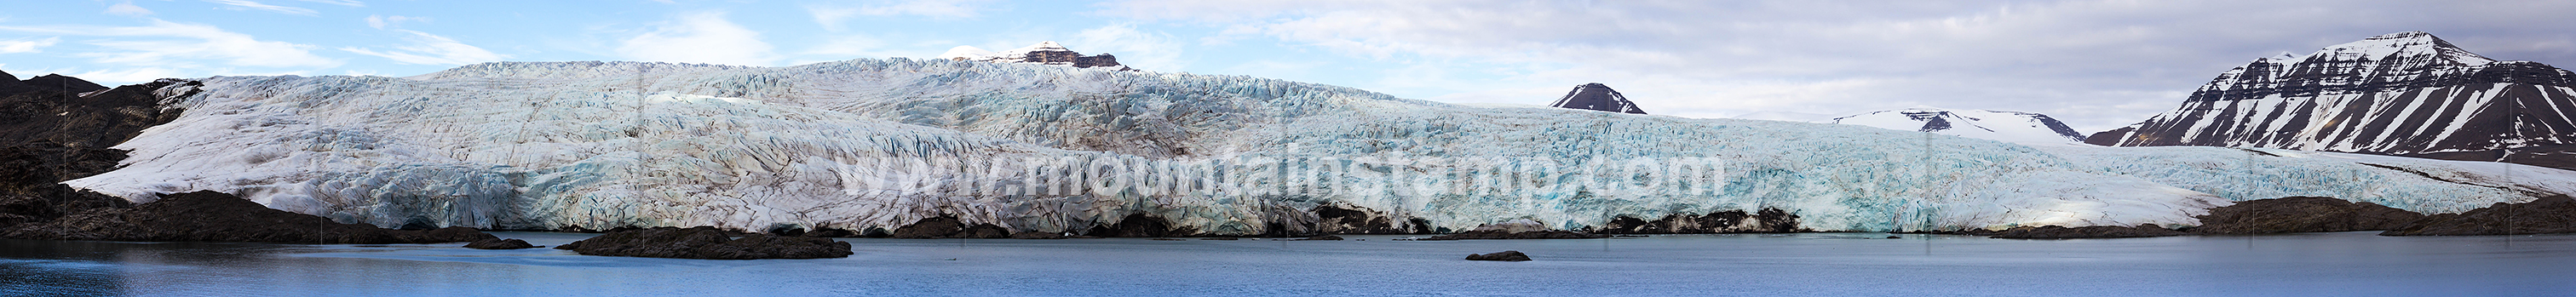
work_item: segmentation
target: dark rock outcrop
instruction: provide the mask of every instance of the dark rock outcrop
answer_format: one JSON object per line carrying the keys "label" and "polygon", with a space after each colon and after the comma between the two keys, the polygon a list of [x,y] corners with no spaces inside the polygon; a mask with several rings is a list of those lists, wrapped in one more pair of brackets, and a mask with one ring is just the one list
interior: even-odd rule
{"label": "dark rock outcrop", "polygon": [[971,225],[966,225],[960,220],[951,216],[941,216],[921,219],[913,224],[897,228],[890,237],[897,238],[923,239],[942,238],[1009,238],[1012,234],[1002,227],[986,223]]}
{"label": "dark rock outcrop", "polygon": [[124,209],[132,206],[125,199],[89,191],[75,189],[59,184],[49,184],[11,192],[0,195],[0,230],[8,230],[23,224],[51,222],[65,216],[95,209]]}
{"label": "dark rock outcrop", "polygon": [[1576,87],[1563,97],[1551,104],[1552,107],[1636,114],[1647,114],[1620,93],[1600,83],[1589,83]]}
{"label": "dark rock outcrop", "polygon": [[841,258],[854,254],[849,243],[814,237],[796,237],[765,234],[747,234],[739,238],[731,238],[723,231],[710,226],[688,228],[662,227],[617,231],[554,247],[557,249],[570,250],[585,255],[670,258],[742,260],[747,259],[788,259]]}
{"label": "dark rock outcrop", "polygon": [[2200,146],[2255,147],[2364,153],[2482,161],[2503,161],[2576,170],[2576,154],[2566,146],[2576,144],[2576,89],[2576,73],[2529,61],[2499,61],[2479,56],[2424,32],[2399,32],[2327,47],[2307,55],[2261,58],[2225,72],[2197,89],[2176,109],[2123,128],[2097,133],[2084,139],[2088,143],[2116,146]]}
{"label": "dark rock outcrop", "polygon": [[1360,207],[1350,206],[1340,206],[1327,204],[1314,207],[1311,211],[1316,215],[1319,221],[1316,225],[1315,232],[1330,234],[1427,234],[1433,231],[1428,220],[1417,218],[1400,220],[1384,213]]}
{"label": "dark rock outcrop", "polygon": [[2422,214],[2366,202],[2357,203],[2341,199],[2325,197],[2287,197],[2281,198],[2240,201],[2233,205],[2210,209],[2208,214],[2200,216],[2201,225],[2191,229],[2191,233],[2208,234],[2263,234],[2309,232],[2337,232],[2371,230],[2387,230],[2400,227],[2423,218]]}
{"label": "dark rock outcrop", "polygon": [[2460,213],[2429,215],[2420,220],[2386,231],[2379,235],[2388,236],[2502,235],[2576,233],[2576,200],[2566,195],[2554,195],[2523,203],[2501,203]]}
{"label": "dark rock outcrop", "polygon": [[1799,226],[1798,216],[1776,208],[1764,208],[1752,214],[1739,210],[1732,210],[1713,212],[1704,215],[1682,214],[1669,214],[1656,220],[1648,221],[1625,215],[1614,218],[1593,232],[1605,234],[1698,234],[1721,233],[1792,233],[1813,231]]}
{"label": "dark rock outcrop", "polygon": [[1472,254],[1466,257],[1465,260],[1484,261],[1529,261],[1532,259],[1523,253],[1516,251],[1505,251],[1496,253],[1482,254]]}
{"label": "dark rock outcrop", "polygon": [[1141,213],[1137,213],[1125,217],[1113,224],[1107,225],[1095,226],[1084,233],[1084,235],[1102,237],[1185,237],[1197,234],[1196,229],[1191,227],[1182,227],[1176,228],[1167,220],[1160,217]]}
{"label": "dark rock outcrop", "polygon": [[831,228],[827,227],[819,227],[814,230],[805,232],[801,234],[791,235],[789,236],[805,236],[814,237],[837,238],[843,238],[859,236],[860,233],[844,229]]}
{"label": "dark rock outcrop", "polygon": [[1343,238],[1338,236],[1332,235],[1321,235],[1300,239],[1297,240],[1316,240],[1331,241],[1335,241],[1346,240]]}
{"label": "dark rock outcrop", "polygon": [[1606,238],[1611,236],[1560,230],[1551,230],[1512,232],[1487,230],[1483,231],[1473,231],[1454,234],[1434,236],[1429,238],[1419,239],[1427,241],[1438,240],[1462,240],[1485,239],[1587,239]]}
{"label": "dark rock outcrop", "polygon": [[1991,234],[1989,238],[2016,239],[2070,239],[2093,238],[2128,238],[2173,236],[2186,235],[2187,233],[2172,230],[2151,224],[2143,224],[2135,227],[2108,226],[2091,226],[2070,228],[2058,226],[2024,226],[1998,231]]}
{"label": "dark rock outcrop", "polygon": [[476,241],[463,246],[465,248],[497,250],[520,249],[536,248],[542,246],[536,246],[519,239],[500,239],[496,238]]}
{"label": "dark rock outcrop", "polygon": [[277,210],[224,193],[208,191],[162,195],[162,199],[128,208],[97,208],[66,216],[56,221],[20,225],[0,233],[0,237],[23,239],[137,241],[178,241],[359,244],[468,242],[496,238],[471,228],[451,227],[423,231],[386,229],[364,224],[341,224],[322,217]]}

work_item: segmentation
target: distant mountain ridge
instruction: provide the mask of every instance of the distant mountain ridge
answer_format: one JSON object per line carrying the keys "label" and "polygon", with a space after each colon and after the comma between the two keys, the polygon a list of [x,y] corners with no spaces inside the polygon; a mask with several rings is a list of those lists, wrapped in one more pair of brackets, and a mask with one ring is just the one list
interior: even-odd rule
{"label": "distant mountain ridge", "polygon": [[1135,71],[1135,69],[1120,64],[1114,55],[1106,54],[1084,56],[1053,41],[1045,41],[1025,47],[999,52],[988,51],[971,46],[958,46],[936,57],[942,59],[965,61],[977,61],[1001,63],[1023,63],[1068,66],[1079,68],[1107,68],[1124,71]]}
{"label": "distant mountain ridge", "polygon": [[1928,107],[1912,108],[1870,112],[1830,119],[1830,123],[1862,125],[1889,129],[1928,132],[1965,137],[2019,143],[2069,143],[2083,141],[2085,137],[2060,121],[2043,114],[2025,112],[1980,110],[1952,110]]}
{"label": "distant mountain ridge", "polygon": [[2460,160],[2506,161],[2576,170],[2576,124],[2576,73],[2537,62],[2495,60],[2472,53],[2428,33],[2411,31],[2381,35],[2354,42],[2329,46],[2309,54],[2261,58],[2227,71],[2196,90],[2179,108],[2126,127],[2087,136],[2087,143],[2115,146],[2237,146],[2382,154]]}

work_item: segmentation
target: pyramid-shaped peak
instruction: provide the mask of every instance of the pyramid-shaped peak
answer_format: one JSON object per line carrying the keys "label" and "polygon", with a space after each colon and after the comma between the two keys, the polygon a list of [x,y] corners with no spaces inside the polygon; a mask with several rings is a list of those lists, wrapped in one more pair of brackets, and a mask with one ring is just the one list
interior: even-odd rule
{"label": "pyramid-shaped peak", "polygon": [[1632,102],[1627,99],[1623,95],[1604,84],[1595,82],[1577,86],[1566,95],[1551,105],[1553,107],[1639,114],[1646,114]]}

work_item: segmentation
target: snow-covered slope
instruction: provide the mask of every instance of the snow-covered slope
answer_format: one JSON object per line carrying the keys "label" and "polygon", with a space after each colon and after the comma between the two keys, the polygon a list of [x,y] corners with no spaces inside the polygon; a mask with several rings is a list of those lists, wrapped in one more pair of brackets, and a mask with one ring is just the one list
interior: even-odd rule
{"label": "snow-covered slope", "polygon": [[2048,144],[2082,142],[2083,136],[2057,120],[2042,114],[2022,112],[1981,110],[1954,110],[1926,107],[1871,112],[1835,118],[1829,122],[1899,130],[1929,132],[1948,135],[2026,144]]}
{"label": "snow-covered slope", "polygon": [[[2210,148],[2029,147],[1999,142],[1848,125],[1636,115],[1540,107],[1472,107],[1405,99],[1350,88],[1246,77],[1134,72],[1018,64],[896,59],[829,62],[784,68],[617,62],[484,63],[414,77],[286,76],[215,77],[163,90],[173,103],[189,111],[178,121],[152,128],[118,148],[134,150],[123,169],[66,183],[138,200],[160,193],[205,190],[233,192],[275,208],[373,224],[523,228],[710,225],[757,230],[777,226],[890,228],[943,214],[1020,231],[1058,232],[1114,223],[1131,214],[1150,214],[1205,233],[1246,234],[1311,225],[1320,206],[1365,210],[1455,230],[1525,218],[1563,229],[1598,225],[1606,219],[1778,208],[1797,214],[1805,227],[1821,230],[1881,230],[2045,224],[2074,225],[2196,224],[2190,216],[2227,201],[2321,194],[2434,212],[2528,198],[2510,183],[2446,165],[2365,165],[2349,159],[2257,156],[2241,150]],[[2247,186],[2222,183],[2241,169],[2269,183]]]}
{"label": "snow-covered slope", "polygon": [[[2576,144],[2576,73],[2534,62],[2493,60],[2469,52],[2424,32],[2400,32],[2327,47],[2310,54],[2262,58],[2223,73],[2194,92],[2180,107],[2134,125],[2096,134],[2086,140],[2095,144],[2125,146],[2166,146],[2179,145],[2277,148],[2403,155],[2437,153],[2483,152],[2511,148]],[[2524,162],[2576,164],[2576,158],[2555,162]]]}

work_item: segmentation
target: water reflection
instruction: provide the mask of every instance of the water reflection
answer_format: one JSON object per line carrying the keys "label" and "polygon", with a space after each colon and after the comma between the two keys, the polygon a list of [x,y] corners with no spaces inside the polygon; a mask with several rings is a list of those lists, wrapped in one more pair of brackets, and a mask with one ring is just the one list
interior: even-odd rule
{"label": "water reflection", "polygon": [[[2010,240],[1941,236],[1877,239],[1885,234],[1703,235],[1627,239],[1417,242],[1388,240],[1394,236],[1348,236],[1369,241],[1154,241],[1139,239],[1037,240],[935,240],[851,239],[859,254],[847,259],[719,261],[581,256],[553,249],[490,251],[439,245],[317,245],[0,241],[0,295],[538,295],[561,296],[697,295],[1627,295],[1778,294],[1817,295],[2568,295],[2576,286],[2563,280],[2576,274],[2575,236],[2475,237],[2383,237],[2357,232],[2243,237],[2186,237],[2101,240]],[[1508,263],[1462,261],[1463,255],[1503,250],[1526,251],[1539,261]],[[590,235],[555,233],[503,233],[538,244],[556,245]]]}

